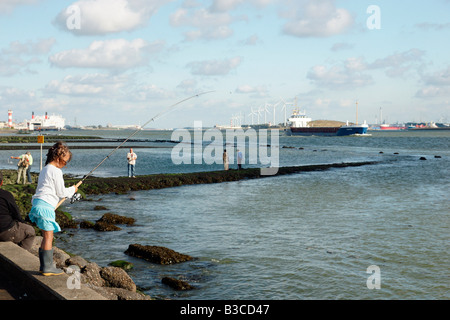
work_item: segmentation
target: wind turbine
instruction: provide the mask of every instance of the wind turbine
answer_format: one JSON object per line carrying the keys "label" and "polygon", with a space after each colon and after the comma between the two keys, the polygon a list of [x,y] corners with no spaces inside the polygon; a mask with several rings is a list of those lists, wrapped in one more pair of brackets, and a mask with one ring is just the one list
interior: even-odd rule
{"label": "wind turbine", "polygon": [[267,113],[270,113],[269,109],[267,108],[271,105],[266,102],[264,108],[264,113],[265,123],[263,124],[267,124],[268,123],[267,120]]}
{"label": "wind turbine", "polygon": [[251,113],[248,115],[251,116],[252,121],[252,125],[254,125],[254,115],[258,114],[253,110],[253,107],[251,107]]}
{"label": "wind turbine", "polygon": [[264,107],[260,106],[259,106],[257,111],[258,115],[258,125],[261,124],[260,121],[260,116],[262,111],[264,111]]}
{"label": "wind turbine", "polygon": [[276,125],[276,107],[282,102],[280,101],[275,104],[273,104],[273,125]]}
{"label": "wind turbine", "polygon": [[280,109],[283,110],[284,108],[284,125],[286,128],[287,124],[287,110],[286,106],[289,105],[293,105],[293,103],[292,102],[288,103],[282,98],[280,96],[280,98],[283,102],[283,107]]}

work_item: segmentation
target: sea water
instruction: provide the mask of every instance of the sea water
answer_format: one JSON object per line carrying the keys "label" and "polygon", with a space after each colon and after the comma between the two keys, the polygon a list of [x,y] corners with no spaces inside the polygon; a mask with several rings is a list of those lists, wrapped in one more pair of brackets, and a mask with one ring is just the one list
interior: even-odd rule
{"label": "sea water", "polygon": [[[95,221],[108,212],[135,218],[136,224],[114,232],[100,232],[82,229],[71,229],[59,235],[55,245],[104,266],[117,259],[132,261],[134,268],[128,273],[141,289],[152,297],[176,299],[266,299],[288,300],[309,299],[449,299],[449,273],[450,207],[448,197],[450,170],[450,131],[407,131],[403,132],[373,132],[371,137],[297,137],[279,136],[280,165],[285,166],[362,161],[380,161],[375,165],[341,168],[217,184],[183,186],[165,189],[133,192],[129,194],[89,196],[89,200],[65,205],[75,219]],[[170,140],[171,132],[142,131],[137,137],[142,142],[129,142],[126,146],[144,146],[134,149],[138,156],[136,167],[137,174],[143,174],[219,170],[223,165],[174,165],[171,160],[172,143],[155,140]],[[163,266],[125,255],[124,251],[133,243],[161,246],[195,257],[193,261]],[[73,160],[64,172],[82,176],[98,164],[112,149],[91,150],[73,149]],[[126,157],[128,149],[119,150],[94,173],[98,176],[127,176]],[[194,286],[194,290],[177,292],[160,282],[166,276],[182,279]],[[99,135],[108,138],[125,138],[130,133],[121,131],[74,132],[69,134]],[[33,150],[36,171],[39,165],[39,151]],[[107,207],[108,211],[94,211],[96,204]],[[7,158],[12,151],[0,151],[0,157]],[[4,168],[14,167],[5,160]],[[374,265],[377,273],[374,281]]]}

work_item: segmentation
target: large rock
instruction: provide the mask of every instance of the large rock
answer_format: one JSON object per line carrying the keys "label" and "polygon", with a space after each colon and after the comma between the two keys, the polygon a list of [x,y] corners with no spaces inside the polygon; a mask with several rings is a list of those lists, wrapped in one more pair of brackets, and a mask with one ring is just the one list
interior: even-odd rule
{"label": "large rock", "polygon": [[105,280],[101,277],[100,273],[101,269],[96,263],[88,263],[82,270],[81,276],[82,282],[83,283],[91,284],[92,286],[101,287],[105,285]]}
{"label": "large rock", "polygon": [[162,279],[162,283],[167,285],[175,290],[182,291],[187,290],[191,290],[195,288],[185,281],[177,279],[170,277],[165,277],[163,278]]}
{"label": "large rock", "polygon": [[54,246],[53,247],[53,257],[54,263],[55,263],[57,268],[62,268],[66,266],[66,260],[70,258],[69,254],[68,254],[64,251]]}
{"label": "large rock", "polygon": [[100,287],[91,287],[92,289],[106,298],[110,300],[151,300],[153,299],[149,296],[139,292],[134,292],[124,289],[120,288]]}
{"label": "large rock", "polygon": [[94,229],[98,231],[117,231],[121,230],[121,228],[116,226],[113,224],[103,221],[97,221],[94,226]]}
{"label": "large rock", "polygon": [[110,213],[106,213],[96,222],[104,222],[112,224],[121,224],[132,225],[135,223],[135,219],[133,218],[122,216],[115,214]]}
{"label": "large rock", "polygon": [[138,244],[131,244],[125,252],[125,254],[135,257],[141,258],[154,263],[165,265],[188,261],[193,259],[191,256],[179,253],[173,250],[164,247],[156,246],[145,246]]}
{"label": "large rock", "polygon": [[85,259],[80,256],[76,255],[78,256],[73,256],[66,260],[65,263],[68,266],[75,265],[79,267],[80,269],[84,269],[88,264],[88,263]]}
{"label": "large rock", "polygon": [[128,274],[123,269],[116,267],[103,267],[100,271],[100,275],[105,281],[105,286],[109,287],[122,288],[136,293],[136,286],[134,282]]}

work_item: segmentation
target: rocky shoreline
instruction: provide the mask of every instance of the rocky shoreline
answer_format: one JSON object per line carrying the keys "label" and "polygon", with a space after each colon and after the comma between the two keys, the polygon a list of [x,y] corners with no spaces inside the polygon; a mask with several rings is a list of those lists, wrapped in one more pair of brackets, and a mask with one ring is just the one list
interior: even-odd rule
{"label": "rocky shoreline", "polygon": [[[166,188],[186,185],[215,183],[272,177],[263,175],[260,168],[250,168],[241,170],[216,171],[173,174],[158,174],[139,176],[135,178],[121,177],[104,178],[88,177],[80,187],[79,191],[85,200],[90,195],[108,194],[112,193],[125,194],[134,191]],[[142,294],[126,271],[130,266],[126,262],[120,263],[116,266],[110,266],[100,267],[95,263],[87,261],[80,256],[72,255],[56,247],[54,257],[58,267],[63,268],[68,273],[73,273],[75,268],[80,273],[81,281],[108,299],[115,300],[148,300],[152,297]],[[107,213],[95,222],[89,221],[76,222],[67,212],[58,208],[56,212],[56,219],[62,229],[79,228],[91,228],[97,231],[112,232],[121,228],[116,225],[123,225],[132,226],[135,222],[133,218]],[[164,247],[131,244],[125,252],[127,255],[143,259],[152,263],[165,264],[180,263],[194,259],[191,257]],[[17,176],[17,170],[2,170],[4,178],[4,184],[2,188],[11,192],[14,196],[25,221],[33,225],[28,219],[28,213],[31,208],[31,198],[35,191],[36,184],[19,185],[15,183]],[[365,162],[356,162],[287,167],[279,168],[276,175],[282,175],[306,172],[328,170],[334,168],[342,168],[377,164],[376,160]],[[182,280],[166,277],[161,281],[175,290],[190,290],[195,288]],[[34,249],[36,256],[41,241],[39,228],[34,227],[38,236]],[[67,186],[75,184],[79,179],[69,176],[65,176],[65,181]],[[38,173],[32,173],[33,181],[37,181]]]}

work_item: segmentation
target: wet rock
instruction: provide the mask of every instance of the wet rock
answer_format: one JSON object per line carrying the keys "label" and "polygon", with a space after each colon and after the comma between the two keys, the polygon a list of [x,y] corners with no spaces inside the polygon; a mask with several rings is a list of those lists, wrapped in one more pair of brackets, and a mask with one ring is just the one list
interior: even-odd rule
{"label": "wet rock", "polygon": [[89,229],[94,228],[95,224],[93,222],[85,220],[82,220],[84,221],[80,222],[80,228],[85,229]]}
{"label": "wet rock", "polygon": [[110,287],[118,288],[122,288],[136,293],[136,286],[134,282],[131,278],[123,269],[115,267],[105,267],[100,269],[100,273],[101,277],[105,280],[105,286]]}
{"label": "wet rock", "polygon": [[109,210],[105,207],[100,205],[98,205],[94,207],[94,210],[98,211],[105,210]]}
{"label": "wet rock", "polygon": [[82,283],[90,284],[94,286],[101,287],[105,285],[105,280],[101,277],[100,273],[101,269],[96,263],[88,263],[82,270],[82,271],[81,275]]}
{"label": "wet rock", "polygon": [[70,228],[76,229],[78,226],[78,225],[67,212],[62,211],[58,209],[58,210],[55,211],[55,218],[56,222],[60,225],[61,229],[65,229]]}
{"label": "wet rock", "polygon": [[110,213],[106,213],[96,222],[105,222],[111,224],[121,224],[132,225],[135,223],[135,219]]}
{"label": "wet rock", "polygon": [[57,268],[61,268],[66,266],[66,260],[70,258],[69,254],[68,254],[64,251],[56,247],[53,247],[53,258]]}
{"label": "wet rock", "polygon": [[109,223],[103,221],[99,221],[95,223],[94,228],[95,230],[100,231],[117,231],[121,230],[121,228]]}
{"label": "wet rock", "polygon": [[420,157],[419,161],[420,160],[428,160],[424,157]]}
{"label": "wet rock", "polygon": [[72,257],[71,257],[65,261],[65,264],[68,266],[74,265],[79,267],[81,269],[85,268],[89,262],[85,260],[85,259],[80,256],[74,256]]}
{"label": "wet rock", "polygon": [[170,277],[165,277],[162,279],[162,283],[169,286],[170,287],[175,290],[182,291],[187,290],[191,290],[195,288],[185,281],[177,279]]}
{"label": "wet rock", "polygon": [[183,262],[188,261],[193,259],[191,256],[179,253],[173,250],[164,247],[156,246],[145,246],[138,244],[131,244],[125,252],[125,254],[135,257],[141,258],[150,262],[165,265]]}
{"label": "wet rock", "polygon": [[92,289],[106,298],[110,300],[152,300],[152,298],[139,292],[134,292],[121,288],[98,287],[93,287]]}

